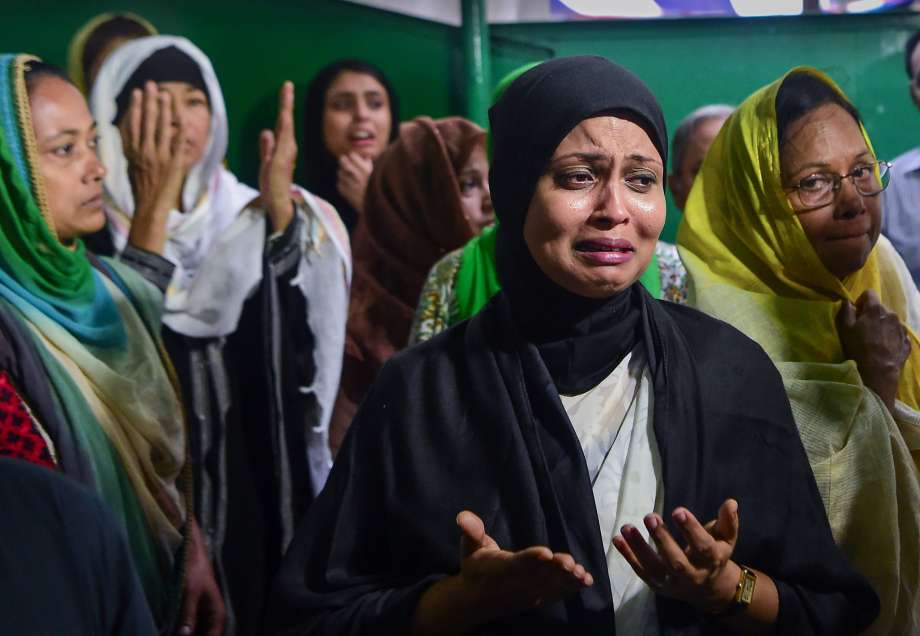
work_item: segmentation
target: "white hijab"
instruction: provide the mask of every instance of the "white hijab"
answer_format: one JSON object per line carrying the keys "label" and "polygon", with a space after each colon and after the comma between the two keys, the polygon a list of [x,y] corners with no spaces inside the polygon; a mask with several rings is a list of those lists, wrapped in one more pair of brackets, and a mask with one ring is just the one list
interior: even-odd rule
{"label": "white hijab", "polygon": [[[221,89],[210,61],[194,44],[184,38],[169,36],[152,36],[131,41],[119,47],[101,67],[90,96],[90,106],[98,125],[100,158],[108,170],[104,183],[107,215],[117,252],[124,249],[135,207],[120,131],[113,122],[116,114],[116,99],[136,69],[155,52],[173,45],[185,53],[199,66],[209,93],[211,120],[207,145],[201,158],[191,170],[184,185],[182,196],[185,213],[173,209],[167,222],[168,239],[163,255],[177,266],[167,293],[165,323],[178,332],[185,333],[183,316],[192,310],[189,293],[214,243],[258,194],[255,190],[241,183],[222,166],[228,139],[228,123]],[[247,255],[235,264],[240,267],[261,269],[261,252]],[[214,333],[186,333],[195,336],[226,335]]]}

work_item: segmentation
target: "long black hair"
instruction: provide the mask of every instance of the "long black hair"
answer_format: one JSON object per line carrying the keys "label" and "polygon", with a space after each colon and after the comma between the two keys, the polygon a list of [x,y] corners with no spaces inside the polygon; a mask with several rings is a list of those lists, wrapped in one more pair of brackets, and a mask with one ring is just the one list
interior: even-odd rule
{"label": "long black hair", "polygon": [[389,141],[393,141],[398,135],[400,118],[398,97],[388,79],[381,69],[371,63],[357,59],[344,59],[329,64],[316,74],[307,89],[303,112],[302,139],[298,153],[301,167],[301,181],[307,189],[330,202],[335,206],[350,232],[357,221],[357,212],[339,194],[336,187],[336,178],[338,159],[330,153],[323,139],[322,123],[327,91],[340,74],[347,71],[369,75],[378,81],[387,92],[392,123]]}

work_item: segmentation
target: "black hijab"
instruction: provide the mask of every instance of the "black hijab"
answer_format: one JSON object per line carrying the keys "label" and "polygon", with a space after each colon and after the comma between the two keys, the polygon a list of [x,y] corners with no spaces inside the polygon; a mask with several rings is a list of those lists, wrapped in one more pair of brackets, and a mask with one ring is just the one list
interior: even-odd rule
{"label": "black hijab", "polygon": [[635,283],[627,290],[607,299],[590,299],[568,292],[550,280],[535,263],[523,239],[524,220],[538,181],[561,140],[581,121],[600,114],[614,113],[631,118],[645,130],[666,165],[668,142],[664,119],[658,102],[643,82],[627,70],[602,57],[582,56],[550,60],[528,71],[511,84],[489,113],[493,153],[490,180],[493,203],[502,213],[496,251],[498,275],[510,303],[514,320],[527,339],[535,343],[560,393],[580,394],[594,387],[611,372],[638,343],[641,297]]}
{"label": "black hijab", "polygon": [[357,223],[358,213],[341,195],[336,187],[338,164],[338,159],[329,152],[323,139],[322,124],[327,90],[342,72],[348,71],[369,75],[381,83],[388,95],[392,122],[389,142],[395,141],[399,131],[399,100],[388,79],[381,69],[366,61],[355,59],[346,59],[331,63],[319,71],[308,87],[305,100],[302,141],[299,152],[303,172],[300,180],[308,190],[329,202],[335,207],[350,234]]}
{"label": "black hijab", "polygon": [[156,51],[137,67],[129,78],[116,98],[117,111],[113,123],[117,124],[122,118],[130,105],[132,91],[136,88],[142,89],[147,81],[152,81],[158,84],[164,82],[184,82],[203,92],[210,103],[210,95],[199,65],[186,53],[175,46],[170,45]]}

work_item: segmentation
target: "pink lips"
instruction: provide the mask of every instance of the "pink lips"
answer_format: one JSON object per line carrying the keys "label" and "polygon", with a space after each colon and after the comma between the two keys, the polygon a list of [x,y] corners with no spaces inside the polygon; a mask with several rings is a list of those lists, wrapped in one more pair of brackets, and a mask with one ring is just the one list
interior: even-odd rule
{"label": "pink lips", "polygon": [[576,243],[575,248],[581,258],[593,264],[602,265],[618,265],[630,261],[635,255],[635,248],[627,239],[600,238],[582,241]]}
{"label": "pink lips", "polygon": [[102,207],[102,193],[100,193],[95,196],[87,200],[80,204],[81,205],[88,208],[98,208]]}

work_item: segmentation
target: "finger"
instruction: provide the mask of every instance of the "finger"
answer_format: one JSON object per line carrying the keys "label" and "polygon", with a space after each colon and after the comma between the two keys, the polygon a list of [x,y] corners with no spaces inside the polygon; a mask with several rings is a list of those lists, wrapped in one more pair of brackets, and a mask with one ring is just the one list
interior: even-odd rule
{"label": "finger", "polygon": [[858,316],[870,310],[876,310],[881,308],[881,303],[879,297],[875,291],[871,289],[868,289],[859,297],[856,303],[856,314]]}
{"label": "finger", "polygon": [[844,327],[852,328],[856,321],[856,309],[853,304],[846,300],[845,299],[842,303],[837,315],[838,324]]}
{"label": "finger", "polygon": [[461,531],[461,558],[466,558],[481,548],[493,547],[497,548],[497,544],[485,533],[484,524],[480,517],[469,511],[464,510],[456,517],[456,522]]}
{"label": "finger", "polygon": [[293,121],[294,89],[293,83],[285,80],[279,92],[279,102],[275,130],[275,135],[279,145],[287,150],[290,144],[294,143],[294,125]]}
{"label": "finger", "polygon": [[355,174],[360,173],[361,168],[359,161],[359,156],[355,153],[348,153],[340,156],[339,161],[339,168]]}
{"label": "finger", "polygon": [[157,90],[155,84],[149,80],[144,86],[143,125],[141,147],[148,150],[155,148],[155,139],[158,116]]}
{"label": "finger", "polygon": [[635,573],[650,586],[655,586],[664,576],[659,574],[655,580],[646,567],[642,564],[629,544],[621,534],[616,534],[612,541],[614,546],[626,560]]}
{"label": "finger", "polygon": [[158,95],[159,106],[157,126],[156,129],[156,138],[157,154],[164,159],[171,157],[171,149],[173,137],[172,117],[173,107],[170,93],[164,91]]}
{"label": "finger", "polygon": [[673,511],[672,516],[687,544],[690,551],[690,560],[698,559],[708,562],[715,560],[716,556],[715,552],[716,540],[699,522],[695,516],[686,508],[680,507]]}
{"label": "finger", "polygon": [[720,507],[718,514],[718,520],[716,528],[719,537],[733,547],[736,544],[739,532],[740,524],[737,501],[733,499],[727,499]]}
{"label": "finger", "polygon": [[652,584],[663,580],[668,571],[667,565],[661,557],[649,544],[635,526],[628,524],[621,528],[621,535],[632,552],[645,575],[646,580]]}
{"label": "finger", "polygon": [[142,120],[142,104],[143,94],[140,89],[136,88],[132,90],[131,103],[129,110],[127,123],[129,134],[129,143],[132,150],[136,153],[140,146],[140,139]]}
{"label": "finger", "polygon": [[363,174],[368,175],[373,171],[373,158],[358,154],[356,157],[356,163]]}
{"label": "finger", "polygon": [[265,129],[261,131],[259,139],[261,164],[264,166],[270,162],[275,149],[275,136],[272,131]]}
{"label": "finger", "polygon": [[665,563],[668,570],[677,573],[689,572],[691,567],[684,552],[671,535],[660,516],[656,514],[648,514],[644,520],[647,528],[658,549],[657,557]]}
{"label": "finger", "polygon": [[197,625],[197,616],[200,592],[187,590],[185,598],[183,603],[181,615],[182,616],[177,633],[181,636],[190,636],[195,633]]}
{"label": "finger", "polygon": [[219,590],[212,588],[211,593],[208,598],[207,617],[206,625],[207,629],[206,636],[219,636],[223,633],[226,621],[226,611],[220,598],[219,594]]}

